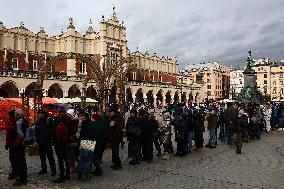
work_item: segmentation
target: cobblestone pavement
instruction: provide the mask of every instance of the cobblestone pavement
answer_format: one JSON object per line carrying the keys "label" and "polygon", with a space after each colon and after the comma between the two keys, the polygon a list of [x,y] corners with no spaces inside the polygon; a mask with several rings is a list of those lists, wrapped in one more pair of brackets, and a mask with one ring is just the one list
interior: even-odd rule
{"label": "cobblestone pavement", "polygon": [[[68,181],[64,184],[55,185],[51,182],[53,178],[50,176],[38,176],[37,173],[40,168],[39,156],[27,156],[28,171],[29,175],[28,181],[28,185],[20,188],[71,188],[75,189],[84,188],[110,188],[114,189],[119,188],[195,188],[270,188],[277,189],[284,188],[284,131],[274,131],[268,134],[263,134],[261,140],[257,141],[253,141],[243,146],[243,154],[236,156],[234,146],[229,146],[225,144],[219,144],[216,149],[205,149],[201,152],[197,153],[193,153],[181,158],[179,157],[171,156],[169,161],[162,160],[157,156],[152,163],[147,163],[143,162],[139,165],[132,166],[128,165],[127,156],[127,148],[121,149],[121,156],[123,160],[123,169],[118,171],[114,171],[109,168],[111,164],[111,156],[110,149],[105,153],[103,167],[104,175],[100,177],[94,177],[89,181],[82,182],[77,180],[77,174],[71,175],[71,181]],[[8,153],[4,149],[4,136],[3,131],[0,131],[0,189],[10,188],[13,182],[6,180],[9,169]]]}

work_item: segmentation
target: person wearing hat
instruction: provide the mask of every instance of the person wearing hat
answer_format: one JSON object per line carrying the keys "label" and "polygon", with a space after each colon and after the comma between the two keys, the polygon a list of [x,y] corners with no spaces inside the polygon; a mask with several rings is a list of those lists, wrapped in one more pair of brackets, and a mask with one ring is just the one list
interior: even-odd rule
{"label": "person wearing hat", "polygon": [[123,140],[123,129],[125,124],[124,123],[124,119],[121,114],[120,115],[115,107],[110,107],[108,113],[109,111],[109,120],[108,124],[109,128],[109,139],[111,143],[112,147],[112,161],[113,165],[110,167],[114,170],[117,170],[122,168],[121,159],[120,161],[119,152],[119,146],[120,144]]}
{"label": "person wearing hat", "polygon": [[55,176],[56,174],[56,166],[53,154],[52,143],[54,127],[52,119],[48,117],[48,113],[43,110],[44,109],[39,109],[37,113],[37,120],[35,123],[35,139],[38,145],[38,150],[41,162],[41,169],[38,175],[47,174],[47,169],[46,160],[46,156],[49,162],[51,172],[51,176]]}
{"label": "person wearing hat", "polygon": [[100,114],[96,112],[97,113],[92,114],[91,117],[91,124],[89,128],[89,139],[93,141],[96,141],[96,144],[93,157],[93,163],[96,168],[96,169],[93,173],[94,176],[99,176],[103,175],[102,169],[100,165],[100,160],[99,155],[101,154],[103,146],[103,141],[105,130],[105,126],[103,122]]}

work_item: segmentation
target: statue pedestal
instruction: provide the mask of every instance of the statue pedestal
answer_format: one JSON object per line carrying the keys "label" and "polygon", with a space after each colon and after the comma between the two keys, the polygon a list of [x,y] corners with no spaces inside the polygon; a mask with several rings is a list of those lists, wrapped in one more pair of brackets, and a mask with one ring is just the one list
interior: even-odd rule
{"label": "statue pedestal", "polygon": [[256,80],[256,73],[253,69],[249,68],[248,68],[243,71],[244,76],[244,87],[242,91],[242,101],[246,103],[259,103],[259,93]]}

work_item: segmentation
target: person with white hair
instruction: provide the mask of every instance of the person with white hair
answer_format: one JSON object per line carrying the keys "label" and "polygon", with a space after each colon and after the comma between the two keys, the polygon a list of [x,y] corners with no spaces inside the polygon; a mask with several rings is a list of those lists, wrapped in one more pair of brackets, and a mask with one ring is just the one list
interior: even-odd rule
{"label": "person with white hair", "polygon": [[25,133],[28,126],[28,124],[27,120],[24,119],[24,114],[22,110],[21,109],[17,109],[14,114],[15,119],[16,123],[16,127],[17,133],[14,143],[15,151],[15,162],[17,169],[17,174],[16,181],[14,184],[15,186],[26,185],[27,181],[27,166],[26,162],[25,153],[26,146],[24,145]]}

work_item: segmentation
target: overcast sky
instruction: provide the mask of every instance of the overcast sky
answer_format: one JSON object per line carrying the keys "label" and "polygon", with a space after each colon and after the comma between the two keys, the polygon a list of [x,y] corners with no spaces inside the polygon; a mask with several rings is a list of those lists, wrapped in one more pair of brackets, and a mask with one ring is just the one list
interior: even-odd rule
{"label": "overcast sky", "polygon": [[84,33],[87,29],[90,17],[93,21],[93,25],[96,31],[98,31],[98,23],[103,13],[107,19],[111,15],[113,4],[115,5],[117,14],[120,21],[124,21],[127,28],[127,37],[130,50],[135,51],[137,46],[141,52],[149,51],[150,54],[156,53],[160,56],[168,56],[175,57],[177,52],[182,67],[191,64],[210,61],[217,61],[223,64],[232,65],[235,67],[244,65],[248,50],[252,50],[253,58],[258,58],[269,57],[273,60],[277,60],[284,59],[284,0],[278,0],[166,0],[24,0],[2,0],[1,5],[0,19],[4,24],[8,28],[19,26],[20,20],[24,22],[26,27],[36,33],[41,25],[49,35],[54,35],[59,34],[62,28],[65,29],[68,24],[68,18],[73,16],[75,27],[80,33]]}

